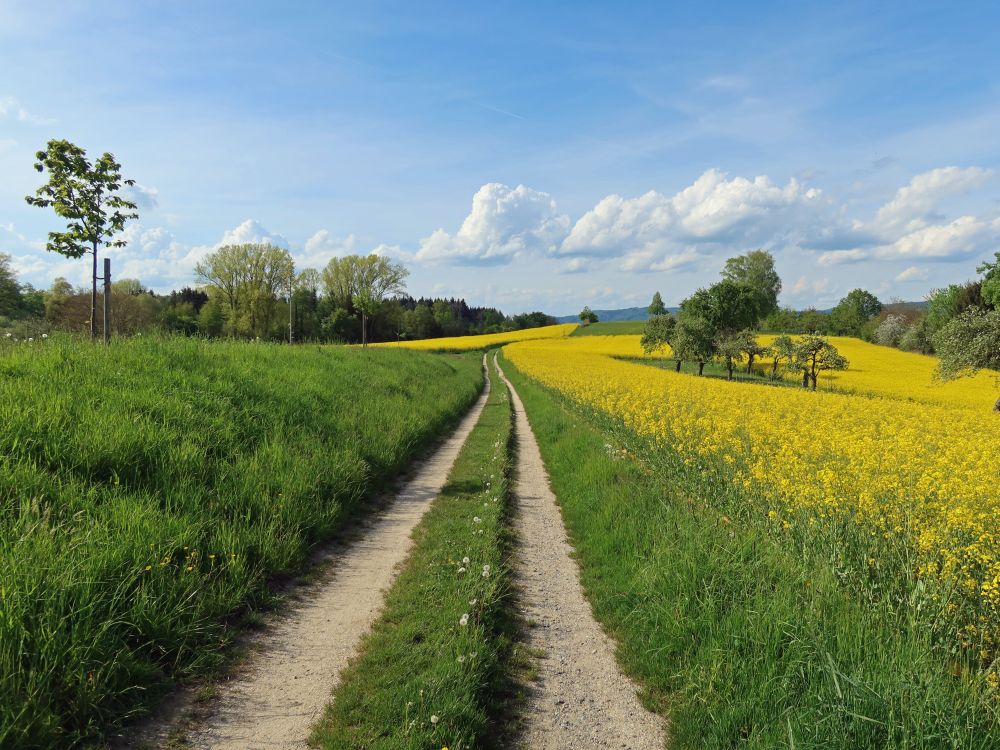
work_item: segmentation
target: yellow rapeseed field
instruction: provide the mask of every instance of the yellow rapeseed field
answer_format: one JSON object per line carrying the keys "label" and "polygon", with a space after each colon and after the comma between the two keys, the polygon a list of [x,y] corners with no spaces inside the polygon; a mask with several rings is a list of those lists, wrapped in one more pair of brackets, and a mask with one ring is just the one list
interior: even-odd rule
{"label": "yellow rapeseed field", "polygon": [[485,348],[515,342],[540,339],[565,338],[576,328],[578,324],[562,324],[558,325],[526,329],[495,334],[489,334],[381,343],[372,345],[386,347],[400,347],[409,349],[439,351],[465,351]]}
{"label": "yellow rapeseed field", "polygon": [[990,411],[999,389],[989,374],[940,386],[930,383],[935,360],[845,338],[833,341],[850,360],[851,368],[834,379],[825,372],[821,377],[854,394],[729,382],[616,359],[641,356],[638,336],[609,336],[517,343],[504,348],[507,356],[524,373],[582,403],[618,417],[639,434],[670,445],[690,464],[725,465],[734,481],[765,499],[755,512],[768,515],[778,525],[848,521],[876,546],[886,540],[903,544],[912,554],[914,572],[948,598],[990,653],[1000,619],[1000,416]]}

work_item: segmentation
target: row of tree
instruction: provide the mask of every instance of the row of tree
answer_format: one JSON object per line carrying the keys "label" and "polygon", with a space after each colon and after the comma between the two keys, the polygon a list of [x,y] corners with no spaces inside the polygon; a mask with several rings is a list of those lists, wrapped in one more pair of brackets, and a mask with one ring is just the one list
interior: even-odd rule
{"label": "row of tree", "polygon": [[697,291],[682,301],[677,316],[669,314],[660,295],[656,293],[649,308],[650,316],[645,327],[641,343],[647,354],[669,348],[678,373],[684,361],[697,363],[699,376],[703,374],[705,365],[712,360],[723,364],[731,381],[735,369],[745,358],[747,371],[751,373],[755,361],[769,356],[773,357],[773,374],[777,375],[779,367],[794,369],[803,372],[803,385],[815,389],[819,373],[825,370],[845,369],[847,362],[830,343],[820,336],[810,335],[797,342],[786,336],[779,337],[773,347],[763,347],[758,343],[755,331],[761,320],[777,311],[781,280],[775,269],[773,255],[761,249],[727,260],[720,281]]}

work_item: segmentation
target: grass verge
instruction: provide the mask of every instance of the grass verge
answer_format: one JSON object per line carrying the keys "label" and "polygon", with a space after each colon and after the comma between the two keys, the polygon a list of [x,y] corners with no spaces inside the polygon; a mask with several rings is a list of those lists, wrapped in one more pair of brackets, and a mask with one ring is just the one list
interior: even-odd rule
{"label": "grass verge", "polygon": [[0,709],[0,747],[66,748],[97,739],[146,707],[177,680],[201,676],[219,664],[241,618],[269,600],[268,580],[303,569],[311,547],[331,536],[366,507],[365,500],[464,413],[481,391],[480,357],[218,342],[153,337],[114,342],[109,349],[64,336],[0,350]]}
{"label": "grass verge", "polygon": [[488,746],[504,731],[496,722],[510,689],[505,673],[515,648],[509,602],[511,591],[507,559],[510,541],[508,524],[510,453],[512,428],[510,400],[506,389],[497,377],[481,417],[464,446],[442,492],[414,532],[415,545],[403,569],[389,593],[383,613],[363,643],[359,656],[343,675],[334,699],[313,735],[313,742],[322,748],[415,749],[448,747],[452,750]]}
{"label": "grass verge", "polygon": [[852,599],[837,577],[835,561],[820,561],[731,518],[720,509],[739,506],[738,490],[686,467],[676,454],[648,446],[611,419],[576,408],[560,396],[525,377],[510,363],[504,367],[525,403],[571,537],[580,557],[584,587],[598,618],[620,643],[619,656],[624,668],[643,686],[650,706],[670,716],[673,748],[993,748],[1000,742],[996,700],[980,679],[944,663],[921,613]]}

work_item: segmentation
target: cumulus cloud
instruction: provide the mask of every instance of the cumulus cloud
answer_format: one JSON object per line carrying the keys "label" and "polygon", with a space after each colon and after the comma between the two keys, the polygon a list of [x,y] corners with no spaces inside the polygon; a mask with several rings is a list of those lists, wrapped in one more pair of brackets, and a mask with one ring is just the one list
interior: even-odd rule
{"label": "cumulus cloud", "polygon": [[550,195],[521,185],[514,188],[498,183],[489,183],[481,187],[473,198],[471,211],[455,234],[438,229],[422,241],[415,257],[419,261],[442,261],[460,264],[500,265],[508,263],[521,255],[550,253],[564,239],[569,227],[569,218],[558,212],[556,204]]}
{"label": "cumulus cloud", "polygon": [[268,244],[288,249],[289,243],[282,235],[270,232],[255,219],[247,219],[236,227],[225,232],[217,246],[254,243]]}
{"label": "cumulus cloud", "polygon": [[986,251],[1000,240],[1000,219],[987,220],[971,216],[963,216],[945,224],[921,226],[901,236],[893,242],[876,248],[875,253],[876,257],[889,259],[916,257],[930,259],[947,259],[971,257]]}
{"label": "cumulus cloud", "polygon": [[150,210],[158,207],[158,190],[154,187],[146,187],[137,183],[134,185],[125,187],[122,191],[125,197],[129,200],[137,204],[140,209]]}
{"label": "cumulus cloud", "polygon": [[900,282],[923,281],[927,280],[929,277],[928,269],[915,266],[909,266],[901,272],[895,277],[895,281]]}
{"label": "cumulus cloud", "polygon": [[558,251],[564,254],[610,256],[625,256],[624,266],[630,270],[644,270],[651,267],[658,256],[665,268],[676,267],[680,260],[689,264],[694,258],[694,251],[689,247],[680,253],[682,245],[735,244],[757,242],[768,243],[803,228],[822,203],[822,194],[818,189],[805,188],[794,178],[782,187],[766,176],[759,176],[751,180],[741,177],[730,178],[720,170],[712,169],[705,172],[693,183],[671,197],[652,191],[631,200],[617,195],[607,196],[577,221]]}
{"label": "cumulus cloud", "polygon": [[931,170],[914,176],[909,183],[898,190],[893,198],[878,210],[873,220],[867,228],[874,233],[881,234],[918,229],[935,213],[940,200],[948,195],[966,192],[982,185],[993,177],[993,171],[976,167],[964,168],[951,166]]}

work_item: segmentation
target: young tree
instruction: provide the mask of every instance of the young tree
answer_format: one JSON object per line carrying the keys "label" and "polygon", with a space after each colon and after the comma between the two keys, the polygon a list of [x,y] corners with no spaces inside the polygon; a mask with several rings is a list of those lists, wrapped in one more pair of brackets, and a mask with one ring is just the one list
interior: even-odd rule
{"label": "young tree", "polygon": [[[946,324],[934,337],[935,348],[940,360],[937,375],[945,381],[960,377],[973,375],[981,369],[1000,370],[1000,310],[986,310],[970,308]],[[1000,411],[1000,398],[994,405],[994,411]]]}
{"label": "young tree", "polygon": [[666,314],[667,310],[659,291],[654,293],[651,303],[647,309],[650,318],[657,316],[661,316]]}
{"label": "young tree", "polygon": [[747,367],[746,372],[751,375],[754,362],[759,358],[763,358],[771,354],[771,348],[760,344],[756,336],[753,332],[748,330],[741,333],[742,352],[747,358]]}
{"label": "young tree", "polygon": [[583,325],[588,325],[599,322],[598,316],[593,312],[589,306],[585,306],[579,315],[580,320],[582,321]]}
{"label": "young tree", "polygon": [[765,317],[778,309],[778,299],[782,286],[781,279],[775,269],[774,259],[770,252],[759,249],[727,260],[722,273],[724,279],[749,287],[753,291],[759,317]]}
{"label": "young tree", "polygon": [[817,385],[818,373],[822,371],[839,370],[846,370],[849,364],[848,360],[840,354],[836,348],[825,339],[819,336],[807,335],[796,346],[793,365],[804,373],[803,386],[808,387],[811,381],[812,390],[816,391]]}
{"label": "young tree", "polygon": [[48,182],[37,190],[35,196],[25,196],[28,204],[41,207],[52,207],[57,215],[68,221],[65,232],[50,232],[46,249],[74,259],[91,252],[93,257],[90,327],[92,340],[97,338],[97,302],[98,252],[100,247],[123,247],[125,242],[113,238],[123,230],[127,220],[138,218],[137,205],[120,194],[122,187],[134,185],[134,180],[122,179],[121,166],[110,153],[105,153],[94,162],[89,161],[83,149],[65,140],[50,140],[45,151],[36,152],[35,170],[49,173]]}
{"label": "young tree", "polygon": [[[673,316],[665,314],[651,316],[646,322],[640,343],[645,353],[649,355],[662,350],[670,346],[676,329],[676,321]],[[677,361],[677,370],[680,370],[680,361]]]}
{"label": "young tree", "polygon": [[689,313],[682,312],[678,317],[673,339],[671,343],[675,359],[678,363],[679,372],[679,361],[694,361],[699,363],[699,375],[703,374],[704,366],[713,356],[716,331],[710,322],[699,316]]}
{"label": "young tree", "polygon": [[771,377],[776,380],[778,376],[778,370],[783,364],[791,364],[795,358],[796,345],[794,341],[790,336],[784,335],[780,335],[774,339],[770,348],[772,357],[772,368]]}
{"label": "young tree", "polygon": [[721,336],[715,341],[714,348],[714,355],[715,359],[723,363],[727,370],[728,380],[733,380],[733,374],[736,363],[741,359],[746,343],[746,333],[736,333],[734,334],[725,334]]}

